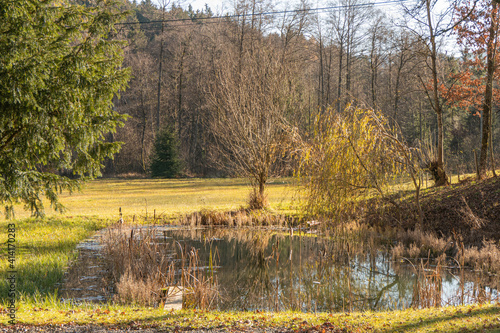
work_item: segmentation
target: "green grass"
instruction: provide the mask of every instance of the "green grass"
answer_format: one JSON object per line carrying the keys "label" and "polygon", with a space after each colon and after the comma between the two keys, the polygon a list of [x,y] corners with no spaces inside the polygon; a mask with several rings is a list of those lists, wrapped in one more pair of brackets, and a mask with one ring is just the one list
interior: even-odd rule
{"label": "green grass", "polygon": [[[241,179],[136,179],[132,180],[114,179],[98,179],[90,182],[84,186],[81,192],[71,194],[63,193],[60,197],[61,202],[68,210],[62,215],[66,217],[79,216],[97,216],[101,218],[107,218],[118,219],[120,206],[125,217],[130,220],[134,215],[138,218],[144,218],[148,213],[148,218],[152,218],[156,209],[156,217],[172,218],[182,214],[186,214],[205,209],[232,210],[246,205],[252,188],[247,180]],[[267,185],[267,194],[271,209],[284,213],[296,212],[293,207],[293,198],[296,193],[292,184],[293,180],[289,178],[278,179]],[[23,210],[20,205],[15,208],[16,218],[28,217],[31,213]],[[46,216],[59,216],[59,214],[46,208]]]}
{"label": "green grass", "polygon": [[16,250],[15,254],[16,288],[19,294],[24,298],[32,298],[36,296],[43,298],[56,292],[57,283],[61,282],[64,273],[70,261],[75,258],[77,254],[75,248],[78,243],[92,235],[95,231],[105,227],[106,221],[97,219],[77,218],[72,219],[51,217],[44,219],[28,219],[13,221],[0,221],[1,252],[0,257],[0,300],[8,295],[8,287],[6,277],[7,272],[10,271],[7,259],[7,248],[6,244],[8,227],[9,223],[15,224],[15,238]]}
{"label": "green grass", "polygon": [[63,304],[36,304],[28,302],[22,304],[17,313],[17,320],[28,325],[93,324],[101,326],[144,328],[149,327],[168,329],[204,329],[225,328],[229,329],[248,328],[269,328],[304,329],[316,327],[318,332],[322,331],[322,325],[343,329],[348,332],[500,332],[500,305],[496,304],[423,309],[419,310],[411,309],[400,311],[373,312],[337,313],[309,313],[287,312],[276,313],[260,312],[229,312],[185,310],[174,312],[164,310],[160,308],[147,308],[141,307],[105,305],[100,307],[93,305],[74,306]]}

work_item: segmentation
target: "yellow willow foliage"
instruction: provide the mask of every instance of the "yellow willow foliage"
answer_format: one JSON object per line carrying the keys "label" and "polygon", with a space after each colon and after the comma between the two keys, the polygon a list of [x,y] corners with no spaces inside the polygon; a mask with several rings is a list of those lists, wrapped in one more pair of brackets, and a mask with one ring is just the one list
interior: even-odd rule
{"label": "yellow willow foliage", "polygon": [[298,172],[299,179],[304,186],[306,210],[310,213],[334,217],[351,209],[359,202],[361,197],[376,195],[384,196],[389,184],[394,182],[395,178],[401,175],[405,169],[405,157],[393,138],[398,138],[395,132],[390,129],[386,120],[381,114],[372,110],[357,108],[349,105],[341,114],[332,109],[327,110],[316,118],[314,126],[314,135],[312,141],[307,144],[304,150]]}

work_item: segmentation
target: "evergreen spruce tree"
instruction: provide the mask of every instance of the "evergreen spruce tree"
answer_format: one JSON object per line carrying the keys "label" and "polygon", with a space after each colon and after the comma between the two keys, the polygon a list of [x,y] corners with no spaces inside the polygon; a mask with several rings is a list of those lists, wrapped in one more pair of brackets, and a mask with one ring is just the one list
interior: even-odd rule
{"label": "evergreen spruce tree", "polygon": [[172,178],[178,175],[181,168],[181,162],[179,156],[179,143],[175,131],[165,127],[155,139],[153,155],[150,168],[152,177],[163,178]]}
{"label": "evergreen spruce tree", "polygon": [[[115,23],[124,15],[115,10],[111,1],[99,1],[92,7],[82,6],[68,0],[49,1],[29,0],[0,0],[0,205],[6,206],[7,216],[12,212],[13,202],[23,202],[33,215],[44,215],[42,200],[45,196],[56,210],[63,210],[58,200],[58,192],[63,189],[74,190],[83,180],[99,176],[103,160],[112,157],[119,149],[120,143],[107,143],[104,136],[122,124],[126,117],[114,111],[112,101],[119,91],[125,88],[129,78],[129,70],[122,68],[122,43],[111,38]],[[69,171],[74,177],[61,176]]]}

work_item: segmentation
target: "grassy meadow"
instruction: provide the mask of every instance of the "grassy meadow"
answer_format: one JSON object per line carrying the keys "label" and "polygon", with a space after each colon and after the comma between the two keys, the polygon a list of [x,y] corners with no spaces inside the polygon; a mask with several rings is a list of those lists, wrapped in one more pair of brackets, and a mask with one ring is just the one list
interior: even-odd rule
{"label": "grassy meadow", "polygon": [[[294,330],[315,329],[329,331],[338,328],[348,332],[500,332],[500,304],[495,304],[447,308],[380,312],[342,313],[337,314],[284,312],[280,313],[250,312],[213,312],[186,310],[174,313],[162,309],[108,304],[73,304],[63,303],[57,299],[57,290],[67,268],[77,256],[76,245],[97,231],[118,220],[120,206],[127,223],[135,216],[137,221],[145,220],[147,215],[150,223],[155,209],[157,218],[167,221],[179,215],[187,214],[204,209],[233,210],[246,205],[251,188],[247,181],[240,179],[194,179],[172,180],[139,179],[129,180],[106,179],[89,182],[79,193],[63,194],[61,200],[68,210],[63,214],[52,212],[47,208],[47,217],[40,219],[28,218],[30,212],[22,212],[22,206],[16,207],[16,221],[7,221],[2,217],[0,221],[1,248],[0,261],[0,313],[6,314],[8,286],[5,276],[8,270],[6,243],[8,224],[13,222],[16,227],[16,259],[18,303],[16,320],[20,323],[31,325],[80,324],[92,324],[126,327],[158,327],[166,329],[177,327],[181,329],[204,328],[280,327]],[[279,179],[268,185],[268,197],[271,209],[279,213],[292,214],[297,212],[295,200],[296,193],[291,179]],[[7,324],[8,316],[0,315],[0,326]]]}
{"label": "grassy meadow", "polygon": [[156,328],[162,331],[188,331],[193,329],[208,330],[214,329],[239,332],[244,331],[251,332],[252,328],[261,329],[275,329],[279,331],[314,332],[384,332],[388,333],[405,332],[444,332],[451,333],[480,332],[500,332],[500,308],[498,304],[423,309],[419,310],[411,309],[401,311],[342,313],[311,313],[289,312],[272,313],[268,312],[230,312],[187,310],[172,312],[157,308],[106,306],[97,307],[92,305],[76,307],[60,305],[26,303],[21,306],[19,313],[19,321],[29,325],[94,324],[100,327],[114,327],[138,329],[143,328]]}
{"label": "grassy meadow", "polygon": [[[150,219],[156,209],[156,216],[165,219],[170,219],[183,214],[187,214],[204,209],[227,210],[233,210],[246,205],[252,189],[247,179],[240,179],[221,178],[217,179],[98,179],[85,184],[80,192],[71,193],[63,192],[60,198],[61,203],[66,207],[67,211],[63,214],[52,211],[46,206],[46,216],[71,217],[77,216],[96,217],[103,219],[119,219],[119,208],[121,208],[124,218],[129,220],[135,215],[137,219],[145,218],[147,214]],[[294,213],[293,203],[296,192],[293,186],[293,179],[289,178],[275,180],[267,185],[267,194],[271,209],[284,213]],[[30,217],[30,211],[24,211],[22,206],[18,205],[15,209],[15,215],[16,219]]]}

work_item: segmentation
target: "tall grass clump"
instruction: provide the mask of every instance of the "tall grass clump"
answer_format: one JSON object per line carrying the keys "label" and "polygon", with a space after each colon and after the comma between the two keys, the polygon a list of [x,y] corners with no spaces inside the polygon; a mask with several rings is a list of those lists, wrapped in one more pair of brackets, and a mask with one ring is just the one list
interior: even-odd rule
{"label": "tall grass clump", "polygon": [[454,244],[451,237],[443,238],[438,237],[435,233],[429,231],[425,232],[420,229],[410,230],[404,230],[400,229],[397,233],[395,238],[399,240],[398,244],[391,249],[391,253],[396,260],[405,257],[416,258],[431,255],[431,257],[436,258],[452,250]]}
{"label": "tall grass clump", "polygon": [[458,263],[460,263],[460,267],[468,267],[481,272],[491,274],[500,274],[500,247],[493,241],[484,241],[481,247],[474,246],[466,247],[463,243],[462,237],[456,234],[448,237],[439,237],[433,232],[429,231],[425,232],[419,229],[413,230],[405,230],[399,229],[394,238],[399,242],[389,250],[394,259],[411,258],[415,259],[429,256],[432,258],[437,258],[443,255],[447,255]]}
{"label": "tall grass clump", "polygon": [[440,307],[442,302],[442,264],[443,256],[437,262],[434,268],[429,265],[429,261],[428,259],[424,265],[424,260],[420,260],[420,264],[412,265],[416,276],[416,280],[414,284],[412,300],[412,307],[419,308]]}
{"label": "tall grass clump", "polygon": [[183,307],[209,309],[215,307],[218,294],[217,287],[217,281],[213,273],[214,267],[212,256],[210,262],[208,271],[200,269],[201,261],[195,248],[189,248],[177,242],[171,242],[163,235],[153,228],[115,228],[109,230],[104,238],[105,252],[111,272],[116,291],[114,299],[117,303],[153,306],[160,306],[165,303],[166,291],[170,287],[177,287],[184,292]]}
{"label": "tall grass clump", "polygon": [[466,265],[472,267],[477,270],[480,270],[487,273],[499,275],[500,273],[500,248],[492,241],[483,241],[483,247],[479,249],[478,247],[474,246],[468,248],[464,248],[462,251],[458,251],[457,256],[457,260],[464,263]]}

